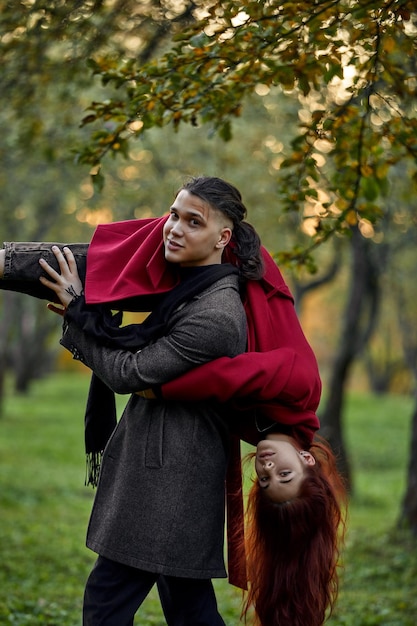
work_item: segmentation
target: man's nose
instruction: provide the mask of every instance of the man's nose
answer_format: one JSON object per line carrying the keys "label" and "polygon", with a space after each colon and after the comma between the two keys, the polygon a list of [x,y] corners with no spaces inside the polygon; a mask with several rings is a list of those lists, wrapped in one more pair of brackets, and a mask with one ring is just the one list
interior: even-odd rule
{"label": "man's nose", "polygon": [[180,220],[178,220],[173,224],[171,228],[171,232],[177,235],[182,235],[184,231],[183,226]]}

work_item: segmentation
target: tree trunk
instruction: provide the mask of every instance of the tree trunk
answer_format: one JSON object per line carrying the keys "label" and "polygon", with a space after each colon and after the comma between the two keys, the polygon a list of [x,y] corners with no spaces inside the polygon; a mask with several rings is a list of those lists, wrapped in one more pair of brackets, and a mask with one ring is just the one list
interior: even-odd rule
{"label": "tree trunk", "polygon": [[395,300],[397,304],[400,326],[402,333],[403,350],[406,362],[413,375],[414,381],[414,397],[415,401],[411,424],[411,438],[405,495],[404,495],[399,516],[398,523],[399,527],[410,529],[415,536],[417,536],[417,337],[415,321],[415,294],[404,287],[400,280],[397,280],[395,286]]}
{"label": "tree trunk", "polygon": [[47,312],[45,302],[19,293],[4,291],[2,297],[0,336],[0,408],[4,390],[2,383],[6,372],[11,372],[14,376],[15,389],[17,393],[25,393],[33,380],[38,378],[51,370],[56,352],[57,341],[53,341],[53,347],[49,349],[50,338],[55,332],[58,336],[59,322],[58,317]]}
{"label": "tree trunk", "polygon": [[9,346],[15,315],[15,311],[12,305],[13,297],[3,293],[0,305],[0,416],[3,416],[3,411],[4,401],[6,372],[8,367],[9,357]]}
{"label": "tree trunk", "polygon": [[410,449],[407,477],[407,485],[405,494],[403,500],[399,518],[399,526],[410,529],[415,536],[417,536],[417,391],[415,394],[415,404],[412,419],[412,425]]}
{"label": "tree trunk", "polygon": [[52,347],[48,346],[49,340],[54,333],[58,333],[60,322],[59,317],[46,311],[45,302],[34,298],[29,298],[21,294],[14,294],[21,305],[16,313],[15,326],[15,337],[11,347],[10,366],[14,374],[15,389],[17,393],[27,393],[33,380],[40,378],[52,370],[58,347],[58,341],[52,341]]}
{"label": "tree trunk", "polygon": [[328,396],[324,410],[320,417],[322,426],[321,433],[331,444],[338,458],[339,469],[345,478],[348,489],[352,491],[352,475],[343,433],[342,423],[345,391],[352,365],[369,340],[376,323],[379,306],[380,294],[379,276],[381,269],[376,257],[375,245],[369,240],[364,238],[357,228],[353,228],[351,242],[352,261],[351,266],[350,286],[346,303],[340,340],[328,386]]}

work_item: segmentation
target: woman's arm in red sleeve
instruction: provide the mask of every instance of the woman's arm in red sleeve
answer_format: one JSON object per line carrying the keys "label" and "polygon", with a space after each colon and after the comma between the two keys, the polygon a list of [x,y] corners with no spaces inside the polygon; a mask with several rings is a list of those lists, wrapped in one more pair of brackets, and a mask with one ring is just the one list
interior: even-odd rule
{"label": "woman's arm in red sleeve", "polygon": [[178,400],[192,400],[212,399],[222,402],[245,398],[260,402],[278,402],[296,407],[300,410],[307,409],[316,410],[320,398],[321,382],[315,361],[309,363],[290,348],[280,348],[266,352],[247,352],[233,358],[223,357],[194,369],[184,375],[165,384],[160,389],[160,393],[165,399]]}

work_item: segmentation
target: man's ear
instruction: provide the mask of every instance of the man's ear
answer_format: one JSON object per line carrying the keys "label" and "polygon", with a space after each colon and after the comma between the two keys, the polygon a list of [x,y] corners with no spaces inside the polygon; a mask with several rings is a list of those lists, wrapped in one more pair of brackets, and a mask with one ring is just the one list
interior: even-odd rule
{"label": "man's ear", "polygon": [[301,455],[305,463],[310,466],[314,466],[316,462],[315,458],[314,457],[310,452],[306,451],[300,451],[300,455]]}
{"label": "man's ear", "polygon": [[223,228],[220,234],[218,243],[216,244],[216,248],[220,249],[226,247],[230,240],[232,235],[232,229],[227,227]]}

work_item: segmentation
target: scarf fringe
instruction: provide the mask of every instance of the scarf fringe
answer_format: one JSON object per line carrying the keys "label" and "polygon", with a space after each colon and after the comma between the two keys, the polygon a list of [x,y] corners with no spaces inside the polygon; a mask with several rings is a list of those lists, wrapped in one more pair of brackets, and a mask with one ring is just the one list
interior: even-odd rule
{"label": "scarf fringe", "polygon": [[86,454],[86,466],[85,487],[90,485],[94,488],[97,488],[100,471],[102,457],[103,455],[103,451],[99,452],[91,452]]}

